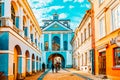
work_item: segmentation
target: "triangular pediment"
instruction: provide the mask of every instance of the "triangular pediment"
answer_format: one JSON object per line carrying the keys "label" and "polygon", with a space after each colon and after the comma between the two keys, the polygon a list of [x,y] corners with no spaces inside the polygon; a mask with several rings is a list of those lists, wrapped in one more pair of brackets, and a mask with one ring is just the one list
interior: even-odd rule
{"label": "triangular pediment", "polygon": [[67,31],[71,30],[71,29],[67,27],[56,21],[54,22],[42,30],[45,31]]}

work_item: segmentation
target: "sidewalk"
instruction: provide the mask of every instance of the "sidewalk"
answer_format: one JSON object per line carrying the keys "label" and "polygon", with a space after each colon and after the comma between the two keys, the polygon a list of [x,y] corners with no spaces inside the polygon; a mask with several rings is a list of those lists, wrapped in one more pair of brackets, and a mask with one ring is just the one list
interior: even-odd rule
{"label": "sidewalk", "polygon": [[38,80],[38,79],[43,73],[44,72],[39,72],[35,74],[33,74],[30,76],[25,78],[24,80]]}
{"label": "sidewalk", "polygon": [[[83,77],[87,77],[94,80],[103,80],[103,79],[92,74],[84,72],[79,70],[79,71],[75,69],[71,68],[69,69],[65,69],[67,70],[74,74],[79,74],[78,77],[79,75]],[[107,79],[106,78],[106,80],[107,80]]]}

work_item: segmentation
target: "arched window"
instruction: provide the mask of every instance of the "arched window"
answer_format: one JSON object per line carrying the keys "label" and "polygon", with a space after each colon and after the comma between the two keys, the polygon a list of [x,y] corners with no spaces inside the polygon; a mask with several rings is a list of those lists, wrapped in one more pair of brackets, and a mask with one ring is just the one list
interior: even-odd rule
{"label": "arched window", "polygon": [[11,17],[13,21],[13,25],[15,25],[15,10],[12,4],[11,6]]}
{"label": "arched window", "polygon": [[68,50],[68,46],[67,41],[64,41],[64,50]]}
{"label": "arched window", "polygon": [[118,48],[114,48],[114,66],[120,66],[120,47],[116,47]]}
{"label": "arched window", "polygon": [[60,38],[56,36],[54,38],[53,36],[52,43],[52,50],[56,50],[54,51],[60,50]]}

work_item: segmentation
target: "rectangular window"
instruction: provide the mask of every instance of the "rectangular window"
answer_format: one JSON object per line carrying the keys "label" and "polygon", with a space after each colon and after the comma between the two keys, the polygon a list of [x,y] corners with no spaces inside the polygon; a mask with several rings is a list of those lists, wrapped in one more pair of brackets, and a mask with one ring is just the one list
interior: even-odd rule
{"label": "rectangular window", "polygon": [[84,40],[86,40],[86,29],[84,29]]}
{"label": "rectangular window", "polygon": [[81,45],[83,42],[83,34],[81,32]]}
{"label": "rectangular window", "polygon": [[111,31],[113,31],[119,28],[120,28],[120,5],[116,7],[112,10],[112,16],[111,14],[112,18],[112,26]]}
{"label": "rectangular window", "polygon": [[90,23],[88,26],[88,34],[90,38],[91,32]]}
{"label": "rectangular window", "polygon": [[99,0],[99,4],[102,4],[104,1],[105,0]]}
{"label": "rectangular window", "polygon": [[114,66],[119,67],[120,67],[120,46],[119,48],[115,48],[114,51],[114,64],[115,62]]}
{"label": "rectangular window", "polygon": [[99,22],[99,34],[100,38],[104,37],[105,35],[105,23],[104,18],[101,18]]}

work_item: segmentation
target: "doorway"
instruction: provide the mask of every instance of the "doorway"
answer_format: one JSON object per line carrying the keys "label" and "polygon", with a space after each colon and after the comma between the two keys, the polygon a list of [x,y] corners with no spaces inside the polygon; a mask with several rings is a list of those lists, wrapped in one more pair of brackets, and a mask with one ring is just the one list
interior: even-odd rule
{"label": "doorway", "polygon": [[104,74],[105,76],[106,72],[106,52],[104,51],[105,52],[100,52],[99,55],[99,74]]}

